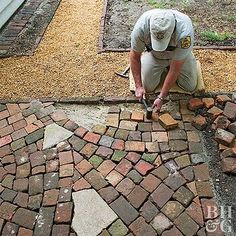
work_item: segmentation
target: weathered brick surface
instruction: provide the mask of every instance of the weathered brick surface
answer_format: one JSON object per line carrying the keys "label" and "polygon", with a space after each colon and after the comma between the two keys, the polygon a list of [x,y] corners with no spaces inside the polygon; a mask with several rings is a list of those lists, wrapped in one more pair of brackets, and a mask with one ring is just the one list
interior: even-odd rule
{"label": "weathered brick surface", "polygon": [[191,98],[189,101],[188,105],[188,109],[192,111],[194,111],[203,107],[204,103],[203,103],[202,99],[196,98]]}
{"label": "weathered brick surface", "polygon": [[218,128],[215,133],[215,140],[220,143],[224,145],[229,147],[230,146],[232,145],[235,138],[235,135],[225,130]]}
{"label": "weathered brick surface", "polygon": [[71,202],[67,202],[65,203],[59,203],[56,208],[55,216],[54,220],[56,221],[54,222],[61,223],[66,223],[71,221],[72,213],[73,203]]}
{"label": "weathered brick surface", "polygon": [[169,130],[177,127],[178,126],[178,122],[175,120],[173,118],[170,114],[166,113],[167,114],[164,114],[160,116],[159,117],[159,121],[162,126],[167,130]]}
{"label": "weathered brick surface", "polygon": [[227,102],[225,106],[223,114],[231,120],[234,121],[236,120],[236,104],[231,102]]}
{"label": "weathered brick surface", "polygon": [[144,218],[142,217],[140,217],[132,223],[129,227],[130,228],[132,232],[134,232],[135,235],[146,235],[155,236],[156,234],[155,230],[148,224],[146,223]]}

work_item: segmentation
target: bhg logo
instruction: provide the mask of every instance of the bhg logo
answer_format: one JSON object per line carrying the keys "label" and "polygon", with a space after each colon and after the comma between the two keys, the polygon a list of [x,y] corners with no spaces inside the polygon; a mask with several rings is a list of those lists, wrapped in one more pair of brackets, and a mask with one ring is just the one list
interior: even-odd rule
{"label": "bhg logo", "polygon": [[213,219],[206,222],[206,231],[212,233],[220,230],[221,232],[228,233],[233,233],[232,224],[232,206],[220,206],[220,217],[218,207],[214,206],[208,206],[207,209],[207,218]]}

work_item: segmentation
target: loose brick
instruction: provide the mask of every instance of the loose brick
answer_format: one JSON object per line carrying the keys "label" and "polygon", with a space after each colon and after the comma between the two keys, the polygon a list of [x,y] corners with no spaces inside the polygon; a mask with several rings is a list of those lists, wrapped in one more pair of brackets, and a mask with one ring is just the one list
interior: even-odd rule
{"label": "loose brick", "polygon": [[159,117],[159,123],[167,130],[173,129],[177,127],[178,126],[178,122],[172,118],[173,117],[169,114],[167,113],[165,114],[164,114],[160,116]]}
{"label": "loose brick", "polygon": [[235,174],[236,172],[236,161],[235,157],[232,158],[228,157],[226,159],[225,157],[222,161],[222,171],[225,173],[230,173]]}
{"label": "loose brick", "polygon": [[202,100],[205,107],[209,109],[209,108],[213,107],[215,103],[213,98],[203,98]]}
{"label": "loose brick", "polygon": [[235,121],[236,119],[236,104],[231,102],[227,102],[224,109],[223,114],[224,115],[230,119],[230,120]]}
{"label": "loose brick", "polygon": [[188,103],[188,109],[192,111],[194,111],[203,107],[204,103],[203,103],[202,99],[196,98],[191,98]]}
{"label": "loose brick", "polygon": [[221,144],[222,144],[229,147],[232,145],[235,137],[235,135],[229,132],[222,129],[218,128],[215,133],[215,140]]}
{"label": "loose brick", "polygon": [[216,119],[217,117],[223,113],[223,110],[222,110],[215,106],[214,106],[207,111],[207,112],[211,117],[212,119]]}
{"label": "loose brick", "polygon": [[218,116],[214,122],[216,130],[218,128],[224,129],[227,129],[231,122],[224,116]]}
{"label": "loose brick", "polygon": [[67,202],[65,203],[59,203],[57,206],[55,215],[55,219],[54,219],[56,223],[68,223],[70,222],[72,217],[72,213],[73,203],[71,202]]}
{"label": "loose brick", "polygon": [[68,119],[64,111],[60,110],[58,110],[56,111],[50,115],[52,119],[56,122],[64,120],[67,120]]}
{"label": "loose brick", "polygon": [[197,115],[192,121],[192,125],[199,130],[201,130],[205,129],[205,128],[207,124],[206,118],[200,115]]}
{"label": "loose brick", "polygon": [[224,105],[226,102],[231,101],[230,97],[226,95],[217,95],[216,98],[216,100],[219,104]]}

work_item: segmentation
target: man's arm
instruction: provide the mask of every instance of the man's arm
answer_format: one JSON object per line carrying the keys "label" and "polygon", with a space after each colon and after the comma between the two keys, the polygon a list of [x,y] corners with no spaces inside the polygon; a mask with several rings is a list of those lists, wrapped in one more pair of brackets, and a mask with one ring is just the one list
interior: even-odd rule
{"label": "man's arm", "polygon": [[166,77],[162,88],[160,93],[158,97],[154,102],[153,107],[158,111],[160,111],[162,104],[162,99],[167,96],[170,89],[176,81],[179,74],[181,70],[183,63],[184,65],[185,60],[173,60],[170,64],[170,68],[168,73]]}
{"label": "man's arm", "polygon": [[135,83],[136,90],[135,91],[135,96],[140,99],[144,96],[145,96],[145,91],[142,84],[141,75],[141,52],[137,52],[131,49],[130,54],[130,65],[133,76]]}

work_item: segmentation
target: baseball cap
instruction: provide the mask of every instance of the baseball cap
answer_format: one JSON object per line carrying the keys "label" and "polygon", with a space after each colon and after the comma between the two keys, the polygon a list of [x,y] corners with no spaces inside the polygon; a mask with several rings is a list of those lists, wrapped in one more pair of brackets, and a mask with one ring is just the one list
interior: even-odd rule
{"label": "baseball cap", "polygon": [[170,41],[172,33],[173,33],[175,26],[175,18],[172,12],[168,11],[161,11],[151,16],[150,21],[150,26],[151,42],[153,50],[158,51],[165,51]]}

